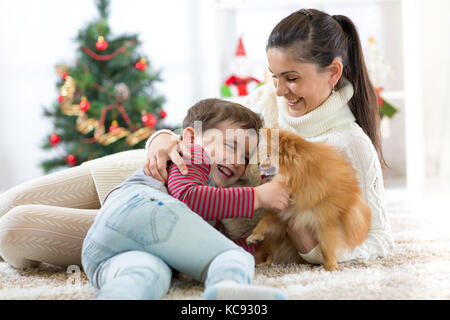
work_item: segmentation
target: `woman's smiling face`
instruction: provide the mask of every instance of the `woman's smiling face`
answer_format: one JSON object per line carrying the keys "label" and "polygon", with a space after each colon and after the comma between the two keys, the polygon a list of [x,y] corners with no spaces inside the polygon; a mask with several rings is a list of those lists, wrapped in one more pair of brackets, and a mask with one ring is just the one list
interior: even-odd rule
{"label": "woman's smiling face", "polygon": [[326,68],[322,71],[318,71],[317,66],[312,63],[305,63],[296,61],[292,56],[289,50],[278,48],[269,48],[267,51],[269,69],[273,75],[273,80],[277,95],[285,98],[288,106],[288,111],[291,116],[295,117],[299,117],[312,111],[318,107],[330,96],[334,81],[333,71],[332,68]]}

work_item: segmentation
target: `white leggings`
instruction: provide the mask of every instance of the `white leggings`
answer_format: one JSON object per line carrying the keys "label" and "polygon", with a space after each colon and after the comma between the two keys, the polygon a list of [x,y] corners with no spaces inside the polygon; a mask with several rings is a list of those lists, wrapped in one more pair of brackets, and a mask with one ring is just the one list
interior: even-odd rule
{"label": "white leggings", "polygon": [[83,241],[100,207],[100,204],[92,176],[88,168],[84,166],[78,166],[31,180],[13,188],[0,195],[0,256],[15,268],[24,268],[38,265],[40,261],[61,266],[77,265],[81,266],[81,250]]}

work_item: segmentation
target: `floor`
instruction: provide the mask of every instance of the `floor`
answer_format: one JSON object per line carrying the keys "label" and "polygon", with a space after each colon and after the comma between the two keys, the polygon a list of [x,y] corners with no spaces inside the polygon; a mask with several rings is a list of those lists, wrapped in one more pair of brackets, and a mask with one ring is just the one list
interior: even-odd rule
{"label": "floor", "polygon": [[[450,187],[444,184],[428,183],[421,196],[413,196],[401,188],[386,188],[386,203],[396,246],[388,257],[367,262],[342,263],[343,270],[339,272],[327,272],[321,266],[305,265],[272,266],[256,269],[254,284],[277,287],[293,299],[387,299],[391,300],[402,299],[450,299],[450,207],[448,203],[450,198]],[[88,282],[84,273],[77,268],[65,269],[45,265],[38,269],[16,270],[10,267],[4,262],[0,262],[0,299],[91,299],[95,291]],[[203,285],[187,279],[174,279],[170,290],[165,299],[202,299]]]}

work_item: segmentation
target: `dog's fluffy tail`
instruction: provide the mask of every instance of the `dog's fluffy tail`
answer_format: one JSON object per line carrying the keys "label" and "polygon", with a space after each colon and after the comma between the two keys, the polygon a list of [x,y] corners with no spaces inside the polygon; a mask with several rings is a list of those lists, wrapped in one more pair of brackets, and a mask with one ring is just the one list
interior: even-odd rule
{"label": "dog's fluffy tail", "polygon": [[358,196],[358,200],[351,208],[351,209],[342,216],[342,222],[343,226],[346,236],[347,242],[349,246],[354,247],[359,245],[363,243],[366,239],[370,228],[371,220],[371,213],[370,209],[366,203],[362,196]]}

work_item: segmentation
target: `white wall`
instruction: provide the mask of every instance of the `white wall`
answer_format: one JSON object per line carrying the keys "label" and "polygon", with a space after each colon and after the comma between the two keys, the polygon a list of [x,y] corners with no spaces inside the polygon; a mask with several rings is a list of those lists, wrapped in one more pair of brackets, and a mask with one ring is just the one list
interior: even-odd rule
{"label": "white wall", "polygon": [[449,18],[450,12],[450,0],[430,0],[420,2],[419,11],[419,32],[421,61],[418,71],[422,96],[421,102],[425,135],[425,151],[426,171],[428,179],[446,181],[449,185],[450,177],[450,22]]}

